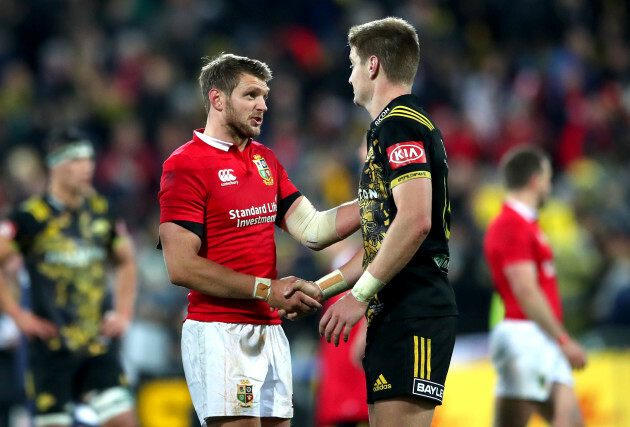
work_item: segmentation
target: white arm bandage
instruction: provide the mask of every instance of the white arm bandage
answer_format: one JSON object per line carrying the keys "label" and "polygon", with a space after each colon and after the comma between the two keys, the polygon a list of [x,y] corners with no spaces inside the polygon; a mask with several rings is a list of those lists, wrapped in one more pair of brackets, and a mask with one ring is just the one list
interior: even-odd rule
{"label": "white arm bandage", "polygon": [[386,283],[376,278],[366,269],[354,286],[352,290],[352,295],[360,302],[364,303],[368,303],[374,296],[377,293],[384,287]]}
{"label": "white arm bandage", "polygon": [[323,296],[325,300],[326,300],[340,293],[349,289],[350,285],[346,281],[341,271],[337,269],[316,281],[315,283],[319,286],[322,291]]}
{"label": "white arm bandage", "polygon": [[286,224],[288,232],[306,246],[312,249],[322,249],[333,243],[337,242],[341,239],[336,230],[336,225],[337,207],[323,212],[318,212],[306,197],[304,197],[293,212],[286,219]]}

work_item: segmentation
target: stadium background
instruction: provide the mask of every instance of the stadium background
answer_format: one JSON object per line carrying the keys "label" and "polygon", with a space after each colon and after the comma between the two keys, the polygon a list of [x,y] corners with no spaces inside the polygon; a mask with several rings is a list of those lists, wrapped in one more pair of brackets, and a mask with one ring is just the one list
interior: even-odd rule
{"label": "stadium background", "polygon": [[[630,51],[630,7],[625,0],[405,0],[398,1],[312,0],[113,0],[105,1],[1,0],[0,7],[0,210],[3,215],[16,203],[45,187],[45,173],[39,157],[43,138],[51,127],[72,123],[86,130],[98,148],[96,187],[110,198],[134,235],[140,270],[136,318],[126,340],[124,357],[135,383],[143,426],[189,426],[190,410],[179,358],[179,332],[186,302],[185,291],[169,284],[160,252],[155,249],[159,216],[157,194],[162,161],[204,123],[204,112],[197,82],[202,57],[226,51],[262,59],[274,70],[269,106],[260,140],[273,148],[294,182],[321,209],[356,197],[360,148],[370,119],[364,110],[352,104],[346,36],[349,26],[390,15],[402,16],[418,29],[421,42],[421,66],[413,89],[443,132],[450,163],[450,191],[452,199],[451,278],[461,311],[458,344],[446,391],[446,405],[437,412],[434,425],[489,425],[493,376],[487,360],[487,334],[492,287],[481,254],[481,241],[486,224],[502,200],[496,165],[502,153],[516,144],[529,143],[544,147],[553,157],[555,192],[541,219],[557,254],[558,272],[568,328],[587,348],[594,363],[576,378],[588,426],[629,426],[630,346]],[[311,426],[315,406],[313,391],[318,379],[316,318],[283,324],[291,340],[295,382],[296,426]],[[357,246],[358,238],[313,255],[284,234],[278,233],[279,274],[315,279],[327,271],[333,258]]]}

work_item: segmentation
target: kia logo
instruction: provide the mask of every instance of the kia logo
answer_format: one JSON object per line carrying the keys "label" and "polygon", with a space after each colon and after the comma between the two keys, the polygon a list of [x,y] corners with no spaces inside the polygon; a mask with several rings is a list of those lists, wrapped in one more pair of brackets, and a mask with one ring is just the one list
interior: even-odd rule
{"label": "kia logo", "polygon": [[424,150],[419,146],[415,144],[404,144],[397,147],[391,153],[389,159],[391,163],[399,164],[400,163],[411,162],[419,159],[424,156]]}
{"label": "kia logo", "polygon": [[222,182],[228,182],[236,180],[236,177],[232,174],[233,170],[234,169],[222,169],[224,170],[219,170],[218,174],[219,178]]}

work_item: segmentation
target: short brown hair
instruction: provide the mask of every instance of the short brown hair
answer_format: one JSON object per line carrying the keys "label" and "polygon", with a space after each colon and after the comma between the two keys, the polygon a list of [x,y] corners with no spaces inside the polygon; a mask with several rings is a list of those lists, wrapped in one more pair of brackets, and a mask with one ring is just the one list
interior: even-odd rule
{"label": "short brown hair", "polygon": [[348,34],[348,40],[350,47],[354,47],[362,64],[373,54],[378,58],[388,79],[393,83],[402,84],[412,84],[417,71],[420,58],[420,49],[418,36],[414,28],[406,21],[400,18],[390,17],[351,27]]}
{"label": "short brown hair", "polygon": [[268,65],[258,60],[226,53],[222,53],[213,58],[207,58],[206,64],[202,67],[199,81],[206,111],[209,112],[210,106],[208,95],[211,90],[215,88],[223,92],[229,97],[240,80],[241,74],[250,74],[266,82],[272,79],[272,73]]}
{"label": "short brown hair", "polygon": [[549,157],[544,151],[537,147],[531,146],[520,146],[512,149],[503,156],[500,166],[507,190],[516,190],[523,189],[528,183],[532,176],[543,171],[543,164],[550,161]]}

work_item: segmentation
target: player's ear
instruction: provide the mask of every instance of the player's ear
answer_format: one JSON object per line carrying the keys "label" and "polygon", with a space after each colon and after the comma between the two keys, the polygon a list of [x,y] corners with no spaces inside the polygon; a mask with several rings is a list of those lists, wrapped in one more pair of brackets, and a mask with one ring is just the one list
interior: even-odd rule
{"label": "player's ear", "polygon": [[372,55],[368,60],[368,70],[370,79],[373,80],[377,77],[380,69],[380,62],[378,58],[374,55]]}
{"label": "player's ear", "polygon": [[536,189],[539,187],[541,180],[541,173],[533,173],[529,179],[527,186],[531,189]]}
{"label": "player's ear", "polygon": [[213,88],[208,94],[210,104],[212,108],[218,111],[222,111],[224,109],[225,101],[223,92],[215,88]]}

